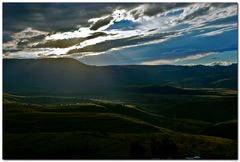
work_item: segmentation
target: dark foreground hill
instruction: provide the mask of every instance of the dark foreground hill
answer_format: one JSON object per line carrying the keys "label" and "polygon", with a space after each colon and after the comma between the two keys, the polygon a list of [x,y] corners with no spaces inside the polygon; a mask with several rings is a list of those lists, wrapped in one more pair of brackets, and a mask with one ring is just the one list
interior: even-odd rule
{"label": "dark foreground hill", "polygon": [[[198,157],[204,159],[237,159],[237,140],[196,134],[184,133],[162,127],[176,123],[168,120],[169,124],[165,122],[168,119],[144,111],[133,105],[127,105],[104,102],[99,101],[95,102],[85,102],[76,104],[58,105],[35,105],[16,102],[18,96],[4,96],[7,100],[13,102],[4,103],[3,146],[3,158],[6,159],[182,159]],[[191,128],[193,123],[189,123]]]}
{"label": "dark foreground hill", "polygon": [[169,85],[178,87],[197,88],[220,88],[237,89],[237,65],[225,66],[177,66],[166,65],[156,66],[133,65],[119,66],[103,66],[105,67],[90,66],[83,64],[77,60],[66,58],[62,58],[58,59],[29,59],[25,60],[15,59],[3,59],[3,86],[4,92],[13,93],[29,93],[33,92],[40,93],[93,93],[113,91],[121,89],[120,87],[125,87],[149,85]]}

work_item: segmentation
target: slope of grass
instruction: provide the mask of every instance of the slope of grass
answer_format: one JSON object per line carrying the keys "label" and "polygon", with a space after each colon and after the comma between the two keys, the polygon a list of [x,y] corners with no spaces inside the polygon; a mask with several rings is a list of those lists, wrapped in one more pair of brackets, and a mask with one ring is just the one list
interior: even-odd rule
{"label": "slope of grass", "polygon": [[237,140],[238,136],[238,131],[237,133],[238,128],[238,124],[237,120],[229,120],[231,121],[227,121],[215,124],[216,125],[206,128],[203,132],[204,134],[213,136],[217,136],[225,138],[228,138],[232,139]]}
{"label": "slope of grass", "polygon": [[[150,159],[154,158],[161,159],[184,159],[187,157],[199,156],[204,159],[237,159],[237,142],[227,139],[214,137],[189,135],[190,134],[172,133],[130,133],[115,133],[93,132],[74,132],[63,132],[51,133],[47,132],[43,133],[8,133],[4,134],[4,142],[3,140],[4,150],[3,155],[5,159]],[[172,145],[175,147],[170,148],[166,146],[163,141],[168,141],[168,146]],[[162,147],[169,152],[166,157],[166,153],[161,150]],[[159,153],[154,153],[159,149]]]}
{"label": "slope of grass", "polygon": [[[108,102],[95,100],[90,103],[83,103],[63,105],[50,105],[52,106],[40,105],[18,104],[19,103],[12,104],[8,104],[4,105],[4,113],[8,114],[9,123],[13,123],[11,124],[14,125],[14,118],[18,121],[21,120],[25,121],[26,119],[31,118],[29,119],[35,118],[33,125],[39,122],[44,122],[48,120],[52,120],[52,122],[58,122],[59,119],[68,119],[68,121],[74,124],[80,122],[84,117],[88,117],[90,113],[93,117],[90,119],[96,120],[99,115],[101,114],[106,116],[106,118],[100,116],[100,118],[104,118],[102,121],[106,120],[111,117],[117,114],[118,116],[125,117],[133,118],[150,123],[159,127],[162,127],[178,131],[189,133],[202,133],[205,127],[213,126],[206,122],[197,121],[193,120],[186,120],[180,119],[182,120],[173,119],[163,116],[155,114],[145,111],[141,109],[136,106],[123,104],[119,104]],[[67,127],[70,129],[72,126]],[[64,123],[65,126],[67,123]],[[78,120],[77,122],[74,120]]]}
{"label": "slope of grass", "polygon": [[[235,139],[230,139],[193,134],[194,133],[201,133],[203,129],[214,125],[206,122],[190,119],[181,119],[181,120],[169,118],[143,110],[137,106],[129,104],[109,102],[100,100],[96,100],[89,102],[84,102],[75,104],[53,105],[43,105],[12,102],[3,103],[3,151],[4,159],[101,159],[148,159],[155,158],[166,159],[170,158],[177,159],[184,159],[187,157],[199,156],[204,159],[237,159],[237,143]],[[14,101],[17,101],[15,97],[11,96]],[[187,132],[192,134],[186,134],[181,132]]]}
{"label": "slope of grass", "polygon": [[47,111],[40,106],[35,106],[31,109],[30,105],[26,106],[20,105],[24,108],[20,111],[13,111],[14,108],[20,109],[22,108],[15,104],[13,108],[10,107],[13,105],[4,105],[5,110],[4,113],[4,132],[23,132],[54,132],[75,131],[79,130],[84,131],[95,131],[118,132],[139,132],[137,133],[146,132],[161,132],[158,128],[150,124],[135,118],[128,116],[120,114],[113,113],[95,112],[90,110],[89,104],[83,105],[79,107],[83,107],[84,110],[86,105],[89,109],[88,112],[73,112],[64,110],[64,111],[59,110],[53,111]]}
{"label": "slope of grass", "polygon": [[195,101],[186,102],[182,104],[179,104],[168,109],[162,112],[164,115],[177,118],[182,118],[195,119],[210,122],[216,123],[221,122],[235,118],[237,118],[237,96],[235,97],[221,97],[217,96],[212,98],[210,98],[206,96],[206,98],[201,98],[201,100]]}

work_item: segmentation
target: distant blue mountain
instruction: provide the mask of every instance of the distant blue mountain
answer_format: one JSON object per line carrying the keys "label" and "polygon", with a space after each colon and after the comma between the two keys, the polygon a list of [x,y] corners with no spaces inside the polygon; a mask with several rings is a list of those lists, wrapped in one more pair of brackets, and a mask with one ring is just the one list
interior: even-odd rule
{"label": "distant blue mountain", "polygon": [[[151,87],[151,85],[166,86],[171,86],[189,88],[218,88],[237,89],[237,63],[229,66],[184,66],[162,65],[156,66],[134,65],[108,66],[92,66],[86,65],[76,60],[68,58],[61,58],[57,59],[3,59],[3,91],[10,93],[87,93],[110,92],[118,90],[122,87],[150,86],[150,88],[142,88],[141,91],[154,91],[156,93],[164,88],[158,88]],[[179,89],[170,89],[171,92],[179,93]]]}

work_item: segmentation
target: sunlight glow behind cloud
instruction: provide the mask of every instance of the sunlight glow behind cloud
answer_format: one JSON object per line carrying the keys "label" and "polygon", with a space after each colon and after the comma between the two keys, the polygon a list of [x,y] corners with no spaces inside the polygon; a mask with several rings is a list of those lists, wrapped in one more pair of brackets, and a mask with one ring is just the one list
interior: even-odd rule
{"label": "sunlight glow behind cloud", "polygon": [[[213,37],[237,30],[237,4],[233,3],[200,3],[186,4],[161,3],[157,4],[140,4],[136,6],[124,8],[124,5],[120,7],[112,8],[112,13],[95,16],[87,20],[87,24],[79,24],[77,29],[74,28],[68,31],[55,31],[49,32],[42,30],[38,30],[29,25],[24,30],[17,32],[9,31],[4,27],[4,33],[11,33],[11,40],[3,42],[3,58],[29,58],[58,57],[71,57],[81,60],[89,56],[96,56],[108,53],[116,53],[113,51],[120,51],[133,48],[142,47],[151,44],[155,44],[160,45],[165,42],[175,39],[179,39],[186,35],[190,35],[188,39],[194,38],[199,38],[199,44],[205,43],[201,40],[204,38]],[[197,59],[203,55],[198,52],[194,49],[196,51],[191,54],[170,59],[166,58],[152,58],[133,63],[135,64],[168,64],[173,62],[177,62],[181,59]],[[203,53],[207,54],[216,52],[213,47]],[[232,49],[225,50],[236,50],[234,39],[232,44],[228,44]],[[188,48],[192,50],[191,43]],[[171,49],[171,43],[167,44]],[[158,55],[164,54],[163,52]]]}

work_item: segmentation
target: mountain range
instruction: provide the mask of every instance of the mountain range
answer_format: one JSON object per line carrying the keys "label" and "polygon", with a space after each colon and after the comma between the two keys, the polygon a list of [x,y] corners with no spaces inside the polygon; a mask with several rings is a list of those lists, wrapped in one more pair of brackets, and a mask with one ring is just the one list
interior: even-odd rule
{"label": "mountain range", "polygon": [[200,65],[196,66],[185,66],[163,65],[152,66],[142,65],[124,65],[102,66],[92,66],[84,64],[74,59],[68,58],[64,58],[52,59],[49,58],[45,59],[3,59],[3,91],[9,93],[74,93],[72,94],[81,93],[89,93],[112,92],[118,90],[125,90],[130,87],[153,86],[166,86],[164,92],[167,86],[190,88],[214,88],[237,89],[237,64],[233,64],[229,66],[204,66]]}

